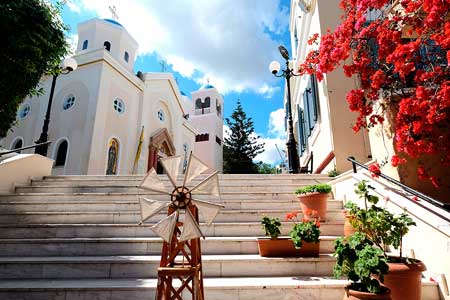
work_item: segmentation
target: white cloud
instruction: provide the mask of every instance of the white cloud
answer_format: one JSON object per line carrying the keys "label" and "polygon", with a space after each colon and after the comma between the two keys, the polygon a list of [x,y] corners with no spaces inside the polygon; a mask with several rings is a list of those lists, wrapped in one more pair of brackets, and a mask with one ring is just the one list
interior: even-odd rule
{"label": "white cloud", "polygon": [[271,112],[269,116],[269,128],[268,133],[278,138],[280,138],[284,139],[286,135],[285,128],[285,112],[283,108]]}
{"label": "white cloud", "polygon": [[[264,147],[264,152],[256,156],[254,159],[255,162],[261,161],[274,165],[280,164],[281,161],[282,163],[282,157],[284,158],[285,155],[283,151],[281,151],[285,149],[286,140],[279,138],[270,138],[262,137],[257,140],[260,142],[264,142],[265,146]],[[281,155],[281,157],[277,150],[276,145],[280,151]]]}
{"label": "white cloud", "polygon": [[81,13],[81,9],[80,6],[73,1],[71,0],[66,1],[65,3],[71,11],[72,11],[76,13]]}
{"label": "white cloud", "polygon": [[181,57],[174,55],[169,55],[167,58],[167,62],[172,65],[172,68],[183,76],[188,77],[188,78],[192,76],[195,70],[195,66],[189,61],[188,61],[182,57]]}
{"label": "white cloud", "polygon": [[66,37],[66,41],[69,46],[69,51],[68,56],[72,56],[75,53],[78,41],[78,35],[76,34],[71,34],[67,36]]}
{"label": "white cloud", "polygon": [[224,124],[223,127],[223,139],[231,137],[230,136],[230,129],[228,125]]}
{"label": "white cloud", "polygon": [[278,86],[270,86],[267,84],[265,84],[261,86],[257,91],[259,94],[264,95],[264,98],[271,99],[274,93],[280,90],[280,87]]}
{"label": "white cloud", "polygon": [[119,1],[103,0],[71,0],[74,7],[96,12],[100,17],[111,17],[109,6],[116,6],[119,20],[138,42],[140,54],[147,54],[155,52],[172,64],[174,69],[186,76],[192,77],[196,69],[201,77],[192,79],[204,82],[205,77],[222,92],[250,90],[257,92],[263,87],[264,93],[271,92],[269,83],[274,81],[267,67],[270,61],[279,57],[277,50],[278,43],[272,39],[270,33],[282,33],[287,27],[289,16],[288,9],[279,10],[280,0],[233,1],[231,5],[230,0],[198,0],[194,1],[182,0],[171,0],[169,6],[167,1],[152,0]]}
{"label": "white cloud", "polygon": [[[283,108],[279,109],[271,112],[269,117],[268,128],[268,136],[261,136],[258,140],[261,142],[265,143],[264,152],[255,157],[254,161],[262,161],[273,165],[281,163],[285,157],[285,153],[282,151],[285,149],[286,141],[286,133],[284,127],[284,121],[285,113]],[[276,146],[278,146],[279,152],[278,151]]]}

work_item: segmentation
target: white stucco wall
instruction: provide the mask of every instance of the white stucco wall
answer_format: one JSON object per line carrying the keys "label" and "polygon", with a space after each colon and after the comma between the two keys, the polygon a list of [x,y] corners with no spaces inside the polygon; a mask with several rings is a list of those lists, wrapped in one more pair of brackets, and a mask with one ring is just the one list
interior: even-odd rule
{"label": "white stucco wall", "polygon": [[[347,78],[340,68],[335,71],[327,74],[323,80],[317,82],[318,102],[318,119],[313,130],[307,140],[307,148],[300,160],[302,165],[311,150],[314,155],[314,162],[313,171],[317,169],[331,151],[336,156],[331,163],[325,168],[323,172],[329,171],[336,167],[338,171],[348,170],[352,166],[345,160],[349,156],[354,156],[360,161],[366,162],[371,154],[367,134],[363,132],[355,134],[352,129],[352,124],[357,116],[349,111],[346,96],[347,92],[355,86],[354,80]],[[295,0],[291,2],[291,11],[290,28],[292,45],[293,69],[297,70],[309,51],[317,46],[308,45],[307,41],[313,34],[318,33],[320,37],[326,33],[327,29],[334,29],[340,20],[339,0],[319,1],[307,1],[310,10],[306,11]],[[303,76],[292,79],[291,84],[293,121],[294,121],[294,134],[298,142],[298,120],[297,105],[303,108],[303,95],[307,87],[309,76]]]}
{"label": "white stucco wall", "polygon": [[[145,73],[143,79],[138,78],[132,71],[137,44],[122,26],[100,19],[92,19],[80,24],[78,49],[74,57],[78,64],[78,69],[66,75],[60,75],[57,79],[54,94],[48,134],[49,140],[53,142],[48,151],[48,158],[56,158],[57,147],[64,139],[69,143],[65,166],[53,168],[53,174],[106,174],[109,141],[114,137],[119,142],[118,165],[117,174],[132,174],[142,126],[145,128],[141,154],[138,161],[137,172],[141,174],[147,172],[149,143],[151,136],[161,128],[167,128],[170,137],[175,149],[175,155],[184,155],[183,145],[187,144],[188,152],[194,149],[195,136],[198,132],[186,115],[193,115],[192,102],[180,93],[178,86],[172,73]],[[31,106],[30,112],[24,119],[20,119],[0,144],[7,148],[11,147],[17,139],[23,139],[23,146],[30,145],[39,138],[47,109],[52,77],[43,77],[41,85],[45,93],[38,97],[26,98],[23,103]],[[123,114],[115,111],[113,101],[117,98],[121,99],[125,105]],[[75,104],[67,110],[63,110],[63,104],[68,95],[75,96]],[[135,50],[130,52],[130,65],[123,62],[123,51],[129,47]],[[221,124],[212,122],[213,130],[222,134]],[[104,50],[103,43],[106,39],[111,42],[111,51]],[[85,38],[89,40],[88,49],[81,50]],[[161,122],[158,117],[158,111],[162,111],[165,117]],[[216,90],[218,101],[224,101]],[[34,153],[33,148],[23,153]],[[219,156],[214,159],[219,162]]]}
{"label": "white stucco wall", "polygon": [[[194,110],[191,115],[191,120],[193,125],[199,132],[199,134],[209,133],[209,141],[204,141],[196,142],[194,146],[194,153],[200,158],[213,170],[218,170],[219,172],[223,172],[223,112],[224,102],[223,98],[219,93],[216,88],[208,88],[204,89],[201,89],[192,93],[192,99]],[[210,106],[209,111],[206,107],[204,110],[204,114],[201,114],[201,109],[195,110],[195,103],[196,99],[205,99],[206,97],[210,97]],[[221,143],[220,144],[216,142],[216,136],[220,139]],[[220,112],[217,111],[217,105],[220,105]]]}
{"label": "white stucco wall", "polygon": [[[110,42],[111,46],[110,52],[113,57],[129,71],[133,70],[138,44],[123,26],[112,23],[104,19],[94,18],[78,24],[78,37],[77,54],[87,51],[101,49],[103,49],[105,40],[106,41]],[[129,59],[127,63],[124,59],[124,55],[125,51],[129,53]],[[82,50],[83,44],[86,39],[88,42],[88,46],[86,50]]]}

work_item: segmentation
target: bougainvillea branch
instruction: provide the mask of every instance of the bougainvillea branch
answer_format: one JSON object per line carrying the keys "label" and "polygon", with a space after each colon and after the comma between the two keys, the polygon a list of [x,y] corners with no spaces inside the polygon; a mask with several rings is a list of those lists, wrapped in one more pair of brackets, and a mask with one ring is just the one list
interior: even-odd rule
{"label": "bougainvillea branch", "polygon": [[[392,166],[397,166],[407,160],[422,157],[426,155],[438,155],[444,165],[450,166],[450,71],[447,64],[450,59],[450,0],[341,0],[342,21],[333,32],[329,32],[320,38],[316,34],[307,42],[311,45],[315,43],[319,45],[318,49],[309,52],[299,70],[301,74],[314,73],[320,81],[326,74],[342,66],[346,76],[359,78],[359,86],[347,93],[347,100],[350,110],[358,113],[353,129],[357,132],[363,128],[369,128],[384,122],[387,110],[395,116],[394,124],[395,132],[394,146],[398,155],[391,159]],[[436,187],[439,180],[424,171],[423,166],[419,166],[418,174],[421,179],[430,179]]]}

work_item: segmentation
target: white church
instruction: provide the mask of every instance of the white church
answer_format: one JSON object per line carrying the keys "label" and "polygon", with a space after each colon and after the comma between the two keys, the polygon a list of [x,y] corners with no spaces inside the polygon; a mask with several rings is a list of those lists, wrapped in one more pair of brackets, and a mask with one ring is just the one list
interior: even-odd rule
{"label": "white church", "polygon": [[[112,175],[143,174],[153,167],[161,171],[157,158],[178,155],[183,156],[185,163],[191,151],[212,169],[222,171],[223,109],[223,97],[216,88],[209,84],[191,93],[191,100],[181,91],[171,73],[133,73],[138,43],[117,20],[96,18],[78,24],[78,44],[74,58],[78,65],[76,70],[66,75],[60,75],[57,79],[53,100],[48,135],[48,139],[53,143],[49,146],[48,157],[54,160],[53,174],[58,175],[80,174],[85,175]],[[14,149],[33,144],[38,139],[41,132],[47,108],[52,77],[44,77],[41,83],[45,94],[26,98],[18,110],[17,122],[0,144],[5,148]],[[34,153],[33,148],[22,153]],[[141,141],[141,151],[137,151]]]}

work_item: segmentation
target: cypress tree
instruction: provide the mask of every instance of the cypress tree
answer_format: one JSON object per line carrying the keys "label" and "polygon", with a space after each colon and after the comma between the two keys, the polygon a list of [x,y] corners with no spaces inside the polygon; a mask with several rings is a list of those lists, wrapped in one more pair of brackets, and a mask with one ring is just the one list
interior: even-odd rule
{"label": "cypress tree", "polygon": [[230,135],[224,139],[223,155],[224,165],[224,173],[245,174],[251,174],[258,173],[258,166],[253,162],[253,158],[264,151],[264,144],[258,142],[259,136],[254,135],[254,127],[252,118],[248,118],[242,107],[240,100],[238,100],[237,105],[230,118],[226,118],[226,123],[230,129]]}

